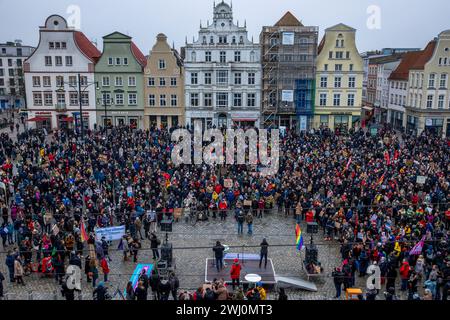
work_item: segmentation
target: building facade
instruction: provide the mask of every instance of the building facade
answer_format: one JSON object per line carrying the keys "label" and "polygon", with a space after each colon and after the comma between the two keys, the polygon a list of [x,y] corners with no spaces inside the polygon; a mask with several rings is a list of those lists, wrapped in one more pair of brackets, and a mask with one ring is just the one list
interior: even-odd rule
{"label": "building facade", "polygon": [[144,97],[145,101],[144,122],[144,128],[156,127],[160,128],[163,127],[168,128],[180,126],[184,126],[185,122],[184,69],[183,62],[180,55],[175,49],[170,47],[164,34],[158,34],[157,40],[148,57],[147,64],[144,71]]}
{"label": "building facade", "polygon": [[192,126],[196,119],[201,120],[204,126],[230,127],[234,125],[243,127],[260,125],[261,87],[261,71],[260,46],[249,40],[246,25],[240,26],[233,21],[232,7],[223,1],[214,6],[214,15],[212,23],[208,22],[206,27],[200,26],[198,39],[192,43],[186,45],[184,49],[186,118],[186,125]]}
{"label": "building facade", "polygon": [[406,108],[407,116],[407,131],[410,132],[420,134],[424,131],[440,136],[450,137],[450,94],[449,85],[450,63],[450,30],[446,30],[439,34],[439,36],[428,44],[409,71],[408,95]]}
{"label": "building facade", "polygon": [[324,127],[332,129],[346,130],[361,126],[362,96],[362,91],[364,72],[363,61],[357,49],[355,40],[356,30],[343,24],[339,24],[327,29],[319,47],[319,51],[317,61],[316,92],[314,124],[314,128]]}
{"label": "building facade", "polygon": [[[94,67],[95,63],[101,54],[84,34],[69,27],[65,19],[58,15],[53,15],[47,18],[44,26],[40,27],[40,34],[39,45],[32,55],[24,63],[25,84],[28,109],[28,122],[30,128],[39,128],[43,127],[48,130],[70,128],[75,126],[80,129],[80,99],[82,106],[83,124],[85,128],[93,129],[96,122]],[[81,87],[81,97],[78,95]]]}
{"label": "building facade", "polygon": [[9,108],[26,108],[25,93],[25,86],[23,68],[23,62],[34,52],[35,48],[30,46],[23,46],[20,40],[16,40],[15,42],[8,42],[0,45],[0,111]]}
{"label": "building facade", "polygon": [[95,67],[95,80],[98,84],[96,104],[97,114],[97,121],[100,126],[104,127],[129,125],[135,128],[143,129],[144,125],[143,121],[144,113],[144,102],[143,69],[146,64],[146,58],[133,42],[132,38],[119,32],[115,32],[103,37],[103,52]]}
{"label": "building facade", "polygon": [[314,102],[318,33],[318,27],[312,26],[304,26],[292,13],[288,12],[273,26],[264,26],[260,35],[261,52],[263,73],[262,84],[262,105],[263,123],[265,127],[273,126],[294,129],[306,130],[311,127],[314,113]]}

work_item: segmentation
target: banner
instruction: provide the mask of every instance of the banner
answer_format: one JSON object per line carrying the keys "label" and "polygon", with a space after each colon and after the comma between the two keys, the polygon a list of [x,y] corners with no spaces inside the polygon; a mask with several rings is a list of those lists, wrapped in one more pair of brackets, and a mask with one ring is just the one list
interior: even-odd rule
{"label": "banner", "polygon": [[294,45],[295,32],[283,32],[282,40],[282,44],[285,45]]}
{"label": "banner", "polygon": [[117,226],[119,227],[99,228],[95,230],[96,238],[99,242],[103,236],[106,238],[106,241],[110,241],[119,240],[125,235],[125,226]]}
{"label": "banner", "polygon": [[294,100],[294,91],[292,90],[282,90],[282,101],[285,102],[293,102]]}

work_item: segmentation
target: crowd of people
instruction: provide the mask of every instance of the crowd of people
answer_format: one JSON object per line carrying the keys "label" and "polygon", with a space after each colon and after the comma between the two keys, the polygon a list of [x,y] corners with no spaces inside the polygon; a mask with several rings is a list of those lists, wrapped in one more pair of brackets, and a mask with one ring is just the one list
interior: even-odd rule
{"label": "crowd of people", "polygon": [[[402,279],[401,290],[408,290],[413,298],[420,283],[425,284],[434,299],[446,299],[450,284],[449,237],[450,215],[448,207],[449,191],[449,142],[443,139],[424,135],[417,137],[402,135],[388,129],[380,129],[376,135],[360,130],[338,135],[326,129],[300,134],[289,132],[280,140],[280,168],[275,176],[263,177],[245,165],[214,167],[205,164],[175,166],[171,160],[171,152],[175,142],[171,141],[171,132],[164,129],[138,130],[127,127],[115,127],[108,130],[86,131],[83,140],[68,131],[56,131],[50,138],[42,132],[22,132],[14,143],[6,132],[0,136],[0,176],[9,194],[0,198],[2,221],[0,233],[4,250],[8,250],[7,264],[11,281],[24,284],[21,275],[38,267],[62,281],[66,265],[79,262],[87,249],[85,272],[95,288],[99,268],[106,277],[109,269],[108,241],[93,238],[94,229],[124,224],[127,233],[122,246],[125,261],[131,255],[136,263],[142,240],[149,239],[155,260],[159,257],[156,235],[157,227],[164,218],[179,218],[176,214],[178,208],[188,208],[211,218],[225,220],[233,211],[238,227],[238,234],[242,234],[244,221],[248,227],[247,233],[251,236],[253,219],[263,219],[265,214],[275,211],[300,221],[317,221],[323,229],[324,241],[337,241],[341,243],[342,264],[333,271],[338,298],[341,288],[354,286],[356,273],[363,275],[371,264],[379,265],[388,290],[395,296],[397,273]],[[419,254],[408,254],[422,239],[423,247]],[[87,243],[82,239],[82,225],[91,236]],[[225,179],[232,179],[232,185],[225,187]]]}

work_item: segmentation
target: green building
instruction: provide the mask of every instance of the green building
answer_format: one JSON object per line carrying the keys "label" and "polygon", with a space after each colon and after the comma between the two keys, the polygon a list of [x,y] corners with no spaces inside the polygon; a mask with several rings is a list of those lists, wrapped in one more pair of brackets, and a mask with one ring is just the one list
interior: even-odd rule
{"label": "green building", "polygon": [[143,129],[144,102],[143,91],[143,70],[146,65],[146,58],[133,42],[131,37],[118,32],[113,33],[103,37],[103,52],[95,67],[95,80],[98,84],[96,94],[97,124],[102,127],[109,126],[131,125]]}

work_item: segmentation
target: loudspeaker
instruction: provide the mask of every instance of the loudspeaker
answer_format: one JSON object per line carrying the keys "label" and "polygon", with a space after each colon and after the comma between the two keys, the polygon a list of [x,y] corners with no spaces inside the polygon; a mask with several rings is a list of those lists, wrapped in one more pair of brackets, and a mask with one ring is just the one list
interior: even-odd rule
{"label": "loudspeaker", "polygon": [[313,222],[309,222],[311,223],[307,223],[307,233],[310,234],[317,234],[318,232],[318,227],[319,227],[317,223]]}
{"label": "loudspeaker", "polygon": [[173,220],[162,220],[160,224],[160,228],[162,232],[172,232],[172,228]]}
{"label": "loudspeaker", "polygon": [[306,245],[306,249],[305,262],[307,264],[312,263],[317,264],[318,262],[318,251],[317,247],[313,244],[311,245]]}
{"label": "loudspeaker", "polygon": [[163,243],[161,246],[161,259],[162,261],[166,261],[169,266],[171,265],[172,261],[172,250],[173,252],[172,244],[170,243]]}

